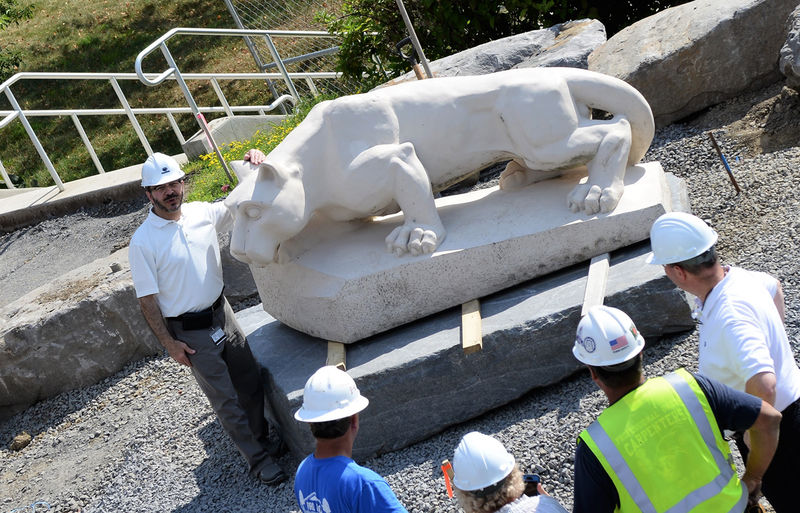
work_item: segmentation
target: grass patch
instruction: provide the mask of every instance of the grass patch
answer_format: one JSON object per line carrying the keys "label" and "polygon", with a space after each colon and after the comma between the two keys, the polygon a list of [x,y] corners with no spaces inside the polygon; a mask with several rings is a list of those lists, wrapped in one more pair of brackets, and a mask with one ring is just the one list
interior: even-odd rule
{"label": "grass patch", "polygon": [[[0,47],[12,47],[22,56],[22,64],[16,71],[81,72],[133,72],[135,58],[146,46],[174,27],[236,28],[224,2],[217,0],[174,0],[170,2],[151,0],[99,0],[88,2],[81,0],[36,0],[34,18],[0,32]],[[108,81],[67,81],[28,80],[12,85],[12,93],[25,109],[121,108],[120,102]],[[258,72],[243,39],[236,37],[177,36],[168,45],[182,72]],[[62,116],[28,118],[63,182],[98,173],[70,118]],[[104,169],[108,171],[143,162],[148,156],[125,115],[119,116],[85,116],[80,119]],[[0,131],[0,159],[9,173],[18,176],[18,186],[52,186],[53,181],[20,123],[15,121]],[[137,81],[119,81],[131,107],[186,107],[186,100],[174,81],[150,88]],[[179,154],[182,150],[166,116],[137,116],[153,150],[169,154]],[[266,105],[274,98],[264,81],[219,83],[231,105]],[[189,86],[198,105],[219,106],[219,101],[209,82],[190,82]],[[194,117],[188,114],[174,116],[186,140],[198,130]],[[145,72],[163,72],[167,67],[161,52],[156,51],[144,61]],[[318,9],[324,0],[310,0],[302,17]],[[12,109],[4,95],[0,95],[0,110]],[[208,122],[218,116],[206,114]]]}
{"label": "grass patch", "polygon": [[[200,156],[200,160],[188,163],[182,168],[188,174],[186,201],[211,201],[227,195],[230,190],[237,184],[235,175],[231,186],[215,152]],[[312,100],[301,101],[294,113],[279,123],[264,131],[259,130],[251,139],[235,142],[221,146],[221,151],[226,162],[241,160],[245,152],[251,148],[257,148],[267,154],[273,149],[303,120],[314,105],[334,97],[321,95]]]}

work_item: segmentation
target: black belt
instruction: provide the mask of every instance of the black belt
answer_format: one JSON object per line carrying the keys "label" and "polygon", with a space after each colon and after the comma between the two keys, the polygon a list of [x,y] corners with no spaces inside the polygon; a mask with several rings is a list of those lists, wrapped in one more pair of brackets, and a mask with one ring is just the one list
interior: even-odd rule
{"label": "black belt", "polygon": [[211,306],[203,310],[192,312],[187,312],[175,317],[168,317],[167,321],[181,322],[183,330],[196,330],[210,328],[213,324],[213,315],[223,304],[224,297],[221,293],[220,295]]}

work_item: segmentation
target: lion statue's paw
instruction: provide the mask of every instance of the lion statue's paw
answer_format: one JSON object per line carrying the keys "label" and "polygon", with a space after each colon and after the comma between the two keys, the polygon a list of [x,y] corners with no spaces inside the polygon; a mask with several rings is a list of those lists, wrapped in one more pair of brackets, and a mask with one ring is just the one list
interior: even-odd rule
{"label": "lion statue's paw", "polygon": [[435,227],[429,227],[411,224],[403,224],[392,231],[385,239],[387,250],[398,256],[408,253],[414,256],[433,253],[444,239],[446,233],[443,226]]}
{"label": "lion statue's paw", "polygon": [[572,212],[578,212],[582,211],[588,215],[611,212],[618,204],[623,192],[623,187],[614,185],[602,188],[596,184],[585,183],[577,185],[568,196],[567,200],[568,206]]}

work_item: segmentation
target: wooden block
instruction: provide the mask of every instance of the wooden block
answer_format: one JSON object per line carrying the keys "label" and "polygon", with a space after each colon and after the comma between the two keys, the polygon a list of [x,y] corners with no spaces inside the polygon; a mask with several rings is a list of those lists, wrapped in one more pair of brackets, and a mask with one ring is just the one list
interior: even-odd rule
{"label": "wooden block", "polygon": [[462,304],[462,328],[461,332],[462,338],[462,347],[465,354],[470,354],[482,350],[482,326],[480,314],[480,307],[478,299]]}
{"label": "wooden block", "polygon": [[581,316],[582,318],[591,306],[603,305],[608,275],[610,255],[607,252],[591,259],[588,274]]}
{"label": "wooden block", "polygon": [[346,372],[346,350],[344,344],[338,342],[328,341],[328,348],[326,365],[332,365]]}

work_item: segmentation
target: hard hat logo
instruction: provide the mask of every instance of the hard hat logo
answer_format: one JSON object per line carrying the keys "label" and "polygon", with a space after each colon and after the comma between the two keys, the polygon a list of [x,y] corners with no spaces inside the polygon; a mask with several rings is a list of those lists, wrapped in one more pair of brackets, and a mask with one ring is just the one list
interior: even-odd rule
{"label": "hard hat logo", "polygon": [[580,336],[576,336],[576,343],[580,345],[589,353],[593,353],[596,349],[596,345],[594,339],[590,337],[581,338]]}

